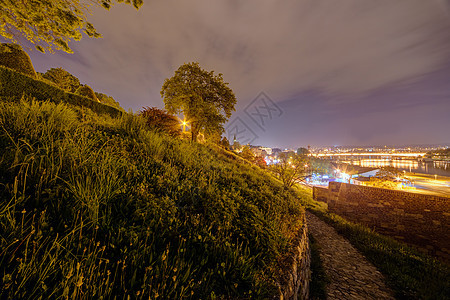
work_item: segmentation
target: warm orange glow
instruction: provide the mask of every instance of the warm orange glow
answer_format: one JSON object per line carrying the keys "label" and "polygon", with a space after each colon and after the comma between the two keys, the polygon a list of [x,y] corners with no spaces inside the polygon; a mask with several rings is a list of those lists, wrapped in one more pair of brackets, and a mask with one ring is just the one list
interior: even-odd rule
{"label": "warm orange glow", "polygon": [[182,131],[185,132],[186,130],[186,126],[190,126],[188,125],[189,123],[190,122],[186,120],[186,117],[184,117],[182,121],[180,118],[178,118],[180,123],[182,127]]}

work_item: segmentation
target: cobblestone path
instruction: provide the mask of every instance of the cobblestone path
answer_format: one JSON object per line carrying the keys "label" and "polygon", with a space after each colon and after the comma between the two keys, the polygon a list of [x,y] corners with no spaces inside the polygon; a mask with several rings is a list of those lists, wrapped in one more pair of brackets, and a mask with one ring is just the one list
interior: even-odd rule
{"label": "cobblestone path", "polygon": [[319,252],[325,272],[329,279],[329,282],[326,289],[328,299],[395,299],[391,290],[386,287],[382,274],[360,253],[345,239],[341,236],[330,226],[309,212],[305,212],[309,231],[315,239],[320,248]]}

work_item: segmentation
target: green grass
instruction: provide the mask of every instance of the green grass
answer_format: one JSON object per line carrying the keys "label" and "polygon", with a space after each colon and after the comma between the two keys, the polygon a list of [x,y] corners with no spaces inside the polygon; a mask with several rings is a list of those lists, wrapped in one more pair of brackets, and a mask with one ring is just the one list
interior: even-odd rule
{"label": "green grass", "polygon": [[0,298],[41,298],[90,299],[94,298],[181,299],[268,298],[277,294],[283,260],[291,253],[305,213],[293,193],[285,191],[280,183],[256,167],[241,162],[231,154],[207,145],[193,144],[146,129],[145,121],[127,113],[115,119],[105,115],[100,116],[87,109],[68,105],[22,99],[18,101],[0,102],[0,273],[1,281]]}
{"label": "green grass", "polygon": [[362,225],[350,222],[339,216],[328,212],[325,204],[317,202],[305,196],[303,196],[303,203],[307,209],[332,226],[342,235],[372,263],[376,266],[379,271],[385,275],[389,287],[393,289],[397,299],[449,299],[450,291],[450,267],[447,265],[404,244],[393,239],[376,233],[372,230]]}

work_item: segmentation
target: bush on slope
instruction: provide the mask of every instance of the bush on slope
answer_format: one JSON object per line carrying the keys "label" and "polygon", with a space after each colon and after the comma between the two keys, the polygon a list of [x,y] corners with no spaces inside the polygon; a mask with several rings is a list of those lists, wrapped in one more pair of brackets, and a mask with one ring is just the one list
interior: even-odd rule
{"label": "bush on slope", "polygon": [[0,43],[0,65],[7,67],[21,73],[29,76],[36,79],[36,73],[30,58],[27,53],[23,50],[21,46],[17,44],[5,43]]}

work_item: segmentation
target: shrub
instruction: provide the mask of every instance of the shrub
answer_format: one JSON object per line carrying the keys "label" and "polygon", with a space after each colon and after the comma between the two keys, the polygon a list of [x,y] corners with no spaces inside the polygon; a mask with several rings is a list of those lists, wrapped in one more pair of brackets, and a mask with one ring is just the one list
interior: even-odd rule
{"label": "shrub", "polygon": [[116,100],[112,97],[102,93],[96,92],[95,93],[95,94],[97,98],[100,102],[116,108],[122,111],[125,111]]}
{"label": "shrub", "polygon": [[75,92],[76,95],[80,95],[86,97],[95,101],[99,102],[99,101],[96,96],[95,93],[91,87],[87,85],[81,85]]}
{"label": "shrub", "polygon": [[0,46],[0,65],[10,68],[19,72],[25,74],[34,78],[36,78],[36,73],[33,66],[30,58],[27,53],[23,50],[21,46],[16,44],[2,43]]}
{"label": "shrub", "polygon": [[145,107],[139,114],[144,117],[148,126],[162,131],[167,133],[171,135],[180,135],[180,127],[181,125],[177,117],[168,113],[164,110],[159,109],[155,107]]}

